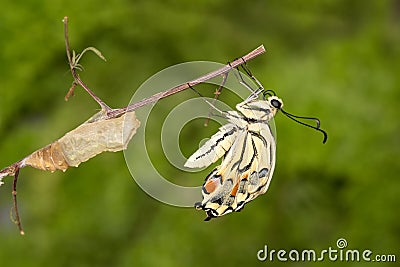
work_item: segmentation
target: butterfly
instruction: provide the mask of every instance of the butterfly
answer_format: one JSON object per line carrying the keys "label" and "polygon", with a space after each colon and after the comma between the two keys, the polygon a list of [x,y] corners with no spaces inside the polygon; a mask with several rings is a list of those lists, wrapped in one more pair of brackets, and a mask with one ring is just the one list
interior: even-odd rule
{"label": "butterfly", "polygon": [[[211,137],[208,141],[187,159],[184,167],[195,168],[207,167],[222,157],[222,162],[207,176],[202,187],[203,200],[195,204],[195,208],[206,211],[206,221],[233,212],[237,212],[243,209],[244,205],[266,192],[270,184],[275,167],[276,159],[276,143],[270,123],[279,110],[297,122],[322,132],[324,136],[323,144],[327,138],[327,133],[319,128],[319,119],[313,118],[296,116],[282,110],[283,102],[272,90],[266,90],[262,88],[252,93],[246,100],[236,105],[236,111],[223,112],[229,123],[220,127],[218,132]],[[313,119],[317,121],[317,127],[301,122],[295,118],[308,119]],[[258,99],[261,92],[264,99]]]}

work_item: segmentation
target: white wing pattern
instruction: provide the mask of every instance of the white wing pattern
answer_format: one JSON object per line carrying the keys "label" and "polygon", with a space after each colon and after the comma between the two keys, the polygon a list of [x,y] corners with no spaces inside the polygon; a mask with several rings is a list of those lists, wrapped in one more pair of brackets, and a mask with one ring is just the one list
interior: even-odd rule
{"label": "white wing pattern", "polygon": [[275,166],[275,160],[276,144],[269,123],[276,113],[283,105],[282,100],[273,95],[266,100],[258,100],[256,94],[235,106],[238,111],[226,111],[226,116],[230,123],[221,127],[209,140],[190,157],[185,164],[186,167],[195,168],[208,166],[215,162],[222,157],[222,163],[213,170],[206,178],[202,188],[203,201],[195,204],[196,209],[206,210],[208,220],[235,211],[240,211],[246,203],[265,193],[269,185]]}

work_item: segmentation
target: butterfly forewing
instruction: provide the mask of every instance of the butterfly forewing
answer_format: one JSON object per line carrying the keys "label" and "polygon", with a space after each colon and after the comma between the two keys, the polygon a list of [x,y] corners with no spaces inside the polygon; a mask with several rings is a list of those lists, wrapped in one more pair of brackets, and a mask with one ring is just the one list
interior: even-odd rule
{"label": "butterfly forewing", "polygon": [[226,153],[232,145],[237,136],[238,130],[235,124],[230,123],[219,128],[219,131],[215,134],[199,149],[193,154],[190,157],[185,163],[185,167],[194,168],[199,168],[208,166],[213,163],[226,154]]}

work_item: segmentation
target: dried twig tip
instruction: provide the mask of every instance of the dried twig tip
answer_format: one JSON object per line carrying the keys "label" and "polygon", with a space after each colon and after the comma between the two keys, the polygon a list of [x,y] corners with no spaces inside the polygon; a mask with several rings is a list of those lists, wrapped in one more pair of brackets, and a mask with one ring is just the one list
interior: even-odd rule
{"label": "dried twig tip", "polygon": [[74,89],[76,88],[77,84],[78,83],[73,82],[73,83],[69,90],[65,96],[64,98],[66,102],[67,101],[68,101],[71,96],[74,96]]}

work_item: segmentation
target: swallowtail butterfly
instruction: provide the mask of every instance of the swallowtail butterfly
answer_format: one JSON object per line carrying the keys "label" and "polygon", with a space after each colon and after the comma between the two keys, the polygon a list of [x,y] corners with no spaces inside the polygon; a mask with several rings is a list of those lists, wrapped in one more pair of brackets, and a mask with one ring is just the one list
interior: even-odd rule
{"label": "swallowtail butterfly", "polygon": [[[220,127],[219,131],[215,134],[186,161],[185,167],[194,168],[207,167],[222,157],[222,163],[213,170],[206,178],[202,188],[203,200],[195,204],[195,208],[205,210],[207,215],[206,220],[232,212],[241,210],[246,203],[265,193],[269,186],[274,171],[276,159],[276,142],[269,124],[276,114],[280,111],[297,122],[322,132],[324,136],[323,144],[327,139],[327,133],[319,128],[319,119],[313,118],[296,116],[286,112],[282,109],[283,101],[270,90],[264,90],[261,85],[250,72],[246,71],[260,86],[259,90],[254,91],[247,99],[236,105],[237,111],[231,111],[223,112],[229,123]],[[317,127],[301,122],[295,118],[304,119],[314,119],[317,123]],[[262,92],[263,100],[258,98]]]}

